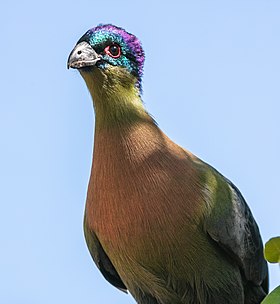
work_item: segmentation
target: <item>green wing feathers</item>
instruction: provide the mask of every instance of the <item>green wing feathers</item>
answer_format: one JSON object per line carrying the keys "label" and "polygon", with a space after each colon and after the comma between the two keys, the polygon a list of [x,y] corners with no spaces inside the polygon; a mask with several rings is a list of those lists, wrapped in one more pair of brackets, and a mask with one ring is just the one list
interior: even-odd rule
{"label": "green wing feathers", "polygon": [[88,226],[87,225],[86,217],[85,215],[84,222],[84,232],[87,245],[89,249],[91,255],[96,265],[107,281],[117,288],[127,293],[127,289],[125,285],[122,281],[111,261],[105,252],[102,246],[94,232],[89,230]]}
{"label": "green wing feathers", "polygon": [[232,257],[239,266],[242,274],[247,284],[245,284],[245,291],[253,297],[259,294],[262,298],[268,291],[268,275],[267,264],[263,257],[263,245],[258,227],[248,206],[242,195],[235,185],[210,166],[205,179],[206,185],[205,190],[209,200],[210,208],[208,208],[208,215],[204,223],[206,231],[210,236],[228,255]]}

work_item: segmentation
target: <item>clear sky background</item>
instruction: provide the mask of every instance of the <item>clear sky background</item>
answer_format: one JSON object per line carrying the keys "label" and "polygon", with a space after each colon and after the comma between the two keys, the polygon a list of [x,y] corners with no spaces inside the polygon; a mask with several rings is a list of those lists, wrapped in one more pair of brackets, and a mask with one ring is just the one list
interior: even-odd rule
{"label": "clear sky background", "polygon": [[[99,273],[91,260],[85,244],[82,228],[83,213],[92,155],[94,116],[90,96],[78,72],[66,69],[67,58],[75,43],[86,30],[100,23],[112,23],[123,27],[140,38],[146,53],[144,84],[144,98],[146,106],[156,119],[161,127],[172,139],[215,167],[237,185],[245,197],[259,225],[264,241],[280,233],[279,206],[280,138],[279,134],[280,126],[280,1],[264,0],[200,1],[85,1],[6,1],[1,3],[0,34],[1,79],[0,84],[0,201],[1,205],[0,222],[0,303],[19,304],[78,304],[108,303],[121,304],[134,303],[133,299],[108,284]],[[280,270],[276,264],[270,267],[271,289],[280,283]]]}

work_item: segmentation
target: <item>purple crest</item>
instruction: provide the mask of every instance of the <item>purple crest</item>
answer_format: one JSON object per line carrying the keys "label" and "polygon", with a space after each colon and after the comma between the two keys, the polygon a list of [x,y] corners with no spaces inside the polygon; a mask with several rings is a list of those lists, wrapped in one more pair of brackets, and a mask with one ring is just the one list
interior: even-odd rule
{"label": "purple crest", "polygon": [[127,32],[123,28],[115,26],[111,24],[101,24],[89,30],[86,35],[90,36],[94,35],[94,43],[98,43],[98,40],[103,40],[104,36],[109,38],[113,36],[115,39],[119,40],[118,43],[131,54],[135,58],[132,58],[136,61],[137,67],[137,76],[141,79],[143,73],[143,69],[145,57],[143,49],[140,41],[137,37],[132,34]]}

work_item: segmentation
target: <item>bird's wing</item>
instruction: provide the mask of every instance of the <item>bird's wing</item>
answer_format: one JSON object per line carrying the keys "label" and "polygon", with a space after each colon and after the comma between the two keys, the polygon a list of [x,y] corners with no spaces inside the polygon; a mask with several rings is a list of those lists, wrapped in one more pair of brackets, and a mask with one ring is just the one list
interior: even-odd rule
{"label": "bird's wing", "polygon": [[247,280],[257,286],[262,286],[264,291],[268,293],[268,275],[267,264],[263,256],[263,245],[258,227],[248,206],[242,195],[235,185],[221,175],[213,168],[212,173],[215,177],[215,183],[206,191],[214,203],[210,209],[211,211],[206,221],[206,230],[213,240],[219,244],[225,251],[233,257],[240,267]]}
{"label": "bird's wing", "polygon": [[85,222],[84,224],[84,232],[86,241],[91,255],[96,265],[107,281],[117,288],[124,292],[127,292],[127,288],[125,285],[122,281],[120,277],[109,258],[102,247],[97,237],[94,232],[89,230]]}

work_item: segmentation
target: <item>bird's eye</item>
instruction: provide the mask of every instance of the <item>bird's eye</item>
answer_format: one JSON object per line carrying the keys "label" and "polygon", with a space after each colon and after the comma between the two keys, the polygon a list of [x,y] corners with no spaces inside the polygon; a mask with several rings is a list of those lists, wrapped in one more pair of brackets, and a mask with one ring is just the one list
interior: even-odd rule
{"label": "bird's eye", "polygon": [[109,55],[110,57],[115,58],[119,58],[121,54],[121,50],[119,45],[115,44],[114,44],[107,46],[104,51],[106,52],[105,53]]}

